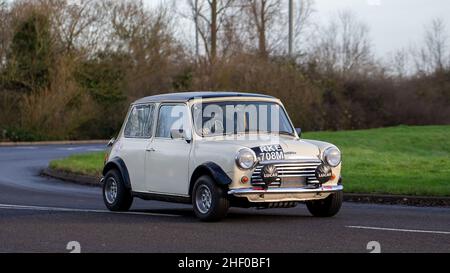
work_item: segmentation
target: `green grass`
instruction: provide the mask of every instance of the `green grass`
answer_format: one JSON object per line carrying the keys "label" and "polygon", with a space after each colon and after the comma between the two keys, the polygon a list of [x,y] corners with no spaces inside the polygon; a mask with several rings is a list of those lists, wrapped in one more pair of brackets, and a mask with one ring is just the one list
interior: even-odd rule
{"label": "green grass", "polygon": [[[399,127],[354,131],[304,133],[303,138],[320,140],[330,142],[336,145],[343,151],[343,175],[346,192],[363,193],[396,194],[438,196],[450,196],[450,126],[419,126],[415,127],[399,126]],[[50,167],[81,174],[98,175],[101,171],[103,163],[103,153],[92,153],[94,154],[75,155],[65,159],[51,162]]]}
{"label": "green grass", "polygon": [[315,139],[330,142],[338,146],[343,154],[343,175],[346,192],[363,193],[398,194],[437,196],[450,196],[450,126],[420,126],[414,127],[400,126],[398,127],[356,131],[305,133],[304,138]]}
{"label": "green grass", "polygon": [[49,167],[53,169],[69,172],[77,174],[96,176],[100,176],[103,166],[104,157],[105,153],[103,152],[98,152],[94,153],[80,154],[70,156],[64,159],[56,160],[51,161]]}

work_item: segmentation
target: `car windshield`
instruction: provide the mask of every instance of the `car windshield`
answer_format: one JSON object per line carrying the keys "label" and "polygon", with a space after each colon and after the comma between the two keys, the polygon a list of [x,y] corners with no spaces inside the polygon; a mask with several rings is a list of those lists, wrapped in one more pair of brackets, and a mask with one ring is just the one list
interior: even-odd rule
{"label": "car windshield", "polygon": [[295,136],[294,130],[284,110],[279,104],[272,102],[252,102],[230,101],[228,102],[200,103],[193,106],[193,114],[195,129],[197,134],[205,137],[212,136],[239,134],[264,133],[281,134]]}

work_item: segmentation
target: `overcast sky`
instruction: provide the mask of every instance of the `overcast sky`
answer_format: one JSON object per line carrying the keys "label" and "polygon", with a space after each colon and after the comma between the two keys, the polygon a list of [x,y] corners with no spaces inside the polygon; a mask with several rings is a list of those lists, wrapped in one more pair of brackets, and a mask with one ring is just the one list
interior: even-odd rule
{"label": "overcast sky", "polygon": [[379,55],[384,56],[390,52],[403,47],[407,48],[412,43],[421,43],[425,25],[429,23],[433,18],[439,17],[445,20],[447,27],[447,31],[450,36],[450,0],[316,0],[316,8],[321,19],[319,20],[324,20],[331,15],[342,9],[351,9],[357,14],[359,18],[367,23],[370,28],[374,47]]}
{"label": "overcast sky", "polygon": [[[407,48],[413,43],[417,44],[422,41],[424,26],[430,22],[433,18],[439,17],[445,20],[449,34],[450,36],[450,0],[315,0],[315,20],[321,22],[325,22],[339,11],[349,9],[353,10],[360,19],[367,23],[370,28],[374,48],[379,57],[384,57],[391,52],[401,48]],[[153,5],[167,0],[143,0],[149,5]],[[186,0],[177,0],[180,4],[186,2]]]}

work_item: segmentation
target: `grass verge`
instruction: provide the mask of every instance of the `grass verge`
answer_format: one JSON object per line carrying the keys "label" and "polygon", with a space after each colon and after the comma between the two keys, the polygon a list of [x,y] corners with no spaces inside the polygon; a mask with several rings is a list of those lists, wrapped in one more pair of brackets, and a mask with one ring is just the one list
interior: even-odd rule
{"label": "grass verge", "polygon": [[104,152],[96,152],[94,153],[78,154],[70,156],[64,159],[54,160],[50,162],[49,167],[52,169],[68,172],[76,174],[96,176],[99,176],[102,170],[103,166],[104,156]]}
{"label": "grass verge", "polygon": [[343,154],[343,173],[344,183],[347,192],[362,193],[395,194],[435,196],[450,196],[450,126],[399,126],[399,127],[354,131],[332,132],[321,132],[304,134],[306,138],[317,139],[333,143],[341,149]]}

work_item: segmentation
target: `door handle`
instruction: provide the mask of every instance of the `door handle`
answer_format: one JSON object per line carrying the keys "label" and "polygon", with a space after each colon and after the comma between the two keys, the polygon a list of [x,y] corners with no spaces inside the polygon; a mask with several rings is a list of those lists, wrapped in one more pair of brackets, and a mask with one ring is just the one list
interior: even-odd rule
{"label": "door handle", "polygon": [[145,150],[148,152],[155,152],[157,151],[153,148],[149,148]]}

